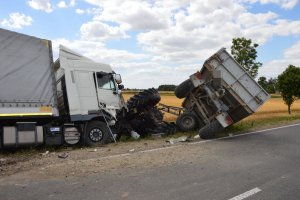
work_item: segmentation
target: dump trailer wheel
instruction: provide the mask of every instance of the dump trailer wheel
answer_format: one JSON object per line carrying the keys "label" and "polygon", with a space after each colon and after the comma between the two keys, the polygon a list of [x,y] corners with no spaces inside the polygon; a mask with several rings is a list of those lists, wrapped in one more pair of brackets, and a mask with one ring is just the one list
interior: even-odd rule
{"label": "dump trailer wheel", "polygon": [[84,137],[85,141],[85,144],[89,146],[99,146],[103,145],[108,142],[109,138],[109,134],[110,134],[107,126],[104,122],[100,121],[92,121],[87,124],[85,135]]}
{"label": "dump trailer wheel", "polygon": [[215,138],[216,135],[214,135],[218,132],[222,131],[224,129],[220,123],[216,120],[212,122],[203,127],[199,130],[199,134],[202,139],[211,139]]}
{"label": "dump trailer wheel", "polygon": [[161,98],[157,90],[153,88],[151,88],[140,92],[132,97],[127,101],[127,105],[129,109],[140,108],[147,107],[145,106],[150,106],[152,107],[156,105],[161,99]]}
{"label": "dump trailer wheel", "polygon": [[194,86],[190,79],[187,79],[175,88],[175,93],[176,97],[182,99],[180,98],[185,98],[192,89],[194,89]]}
{"label": "dump trailer wheel", "polygon": [[187,112],[185,112],[178,116],[178,117],[176,121],[176,124],[180,130],[185,132],[194,130],[198,128],[198,123],[197,118],[193,113]]}

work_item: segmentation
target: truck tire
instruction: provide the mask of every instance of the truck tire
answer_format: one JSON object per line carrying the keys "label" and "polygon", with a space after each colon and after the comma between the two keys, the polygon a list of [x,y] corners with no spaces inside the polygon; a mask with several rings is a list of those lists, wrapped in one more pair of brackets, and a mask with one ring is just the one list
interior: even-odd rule
{"label": "truck tire", "polygon": [[177,98],[182,99],[180,98],[185,98],[192,89],[194,89],[194,86],[190,79],[187,79],[175,88],[175,94]]}
{"label": "truck tire", "polygon": [[198,123],[197,118],[193,113],[187,112],[185,112],[178,116],[178,117],[176,121],[176,124],[180,130],[185,132],[195,130],[198,128]]}
{"label": "truck tire", "polygon": [[132,97],[127,101],[127,106],[129,109],[130,110],[137,108],[138,109],[148,106],[152,107],[156,105],[161,99],[161,98],[157,90],[153,88],[151,88],[140,92]]}
{"label": "truck tire", "polygon": [[199,134],[202,139],[211,139],[215,138],[217,132],[219,132],[223,130],[224,129],[220,123],[216,120],[212,122],[203,127],[199,130]]}
{"label": "truck tire", "polygon": [[84,137],[85,141],[85,144],[89,146],[99,146],[103,145],[108,142],[109,138],[109,130],[107,126],[104,122],[100,121],[92,121],[87,124],[85,135]]}

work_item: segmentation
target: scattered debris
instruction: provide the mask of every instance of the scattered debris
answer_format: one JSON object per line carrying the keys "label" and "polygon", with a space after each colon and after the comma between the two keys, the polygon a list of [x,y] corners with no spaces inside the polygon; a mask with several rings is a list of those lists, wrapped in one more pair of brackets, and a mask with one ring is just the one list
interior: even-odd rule
{"label": "scattered debris", "polygon": [[135,150],[136,149],[133,149],[129,150],[129,152],[134,152]]}
{"label": "scattered debris", "polygon": [[7,160],[3,158],[1,158],[0,161],[0,166],[5,165]]}
{"label": "scattered debris", "polygon": [[132,138],[137,139],[141,138],[140,137],[140,135],[136,132],[132,130],[130,133]]}
{"label": "scattered debris", "polygon": [[68,153],[60,153],[62,154],[58,154],[58,158],[60,158],[64,159],[68,157],[69,156]]}
{"label": "scattered debris", "polygon": [[194,136],[194,139],[199,139],[200,137],[198,134]]}
{"label": "scattered debris", "polygon": [[151,138],[157,138],[157,139],[162,137],[162,133],[158,133],[150,135],[153,137]]}
{"label": "scattered debris", "polygon": [[46,153],[42,153],[39,155],[45,156],[49,154],[49,151],[44,152]]}
{"label": "scattered debris", "polygon": [[175,138],[171,138],[168,140],[165,141],[169,143],[171,144],[174,144],[180,142],[185,142],[189,140],[190,141],[187,136],[180,136],[182,137]]}

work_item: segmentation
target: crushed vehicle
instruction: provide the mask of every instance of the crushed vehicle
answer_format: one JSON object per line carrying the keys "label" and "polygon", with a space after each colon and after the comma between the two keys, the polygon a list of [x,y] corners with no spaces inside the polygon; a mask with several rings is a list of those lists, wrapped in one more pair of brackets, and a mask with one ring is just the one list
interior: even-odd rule
{"label": "crushed vehicle", "polygon": [[162,122],[162,113],[154,106],[161,100],[157,90],[153,89],[145,90],[134,96],[126,103],[120,93],[123,88],[121,76],[115,73],[109,65],[95,62],[63,46],[59,47],[59,57],[54,63],[51,41],[6,30],[0,29],[0,126],[0,148],[14,148],[29,145],[59,145],[64,144],[73,145],[77,144],[92,145],[100,145],[119,138],[123,134],[138,134],[134,130],[139,132],[163,133],[174,132],[174,127]]}
{"label": "crushed vehicle", "polygon": [[200,138],[206,139],[213,138],[216,132],[218,132],[252,114],[268,100],[270,96],[245,70],[226,50],[224,47],[217,52],[205,61],[201,70],[193,74],[186,80],[179,85],[175,90],[175,95],[179,98],[184,98],[182,105],[183,111],[177,119],[176,124],[183,131],[199,129]]}

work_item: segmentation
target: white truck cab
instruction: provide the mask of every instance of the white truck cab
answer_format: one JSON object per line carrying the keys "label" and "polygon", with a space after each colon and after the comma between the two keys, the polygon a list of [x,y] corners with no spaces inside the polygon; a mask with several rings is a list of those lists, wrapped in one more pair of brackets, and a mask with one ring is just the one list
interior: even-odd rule
{"label": "white truck cab", "polygon": [[[105,64],[97,63],[88,58],[81,55],[61,45],[59,52],[59,59],[55,62],[54,67],[56,71],[57,89],[58,95],[58,105],[60,114],[69,114],[72,121],[76,121],[89,120],[99,113],[100,110],[104,110],[108,114],[109,114],[112,120],[116,120],[116,111],[125,106],[123,99],[120,94],[121,92],[122,86],[118,85],[122,82],[120,75],[115,73],[109,65]],[[64,99],[68,101],[67,105],[59,101],[60,99]],[[64,98],[60,98],[60,95],[67,95]],[[65,83],[60,84],[63,80]]]}

